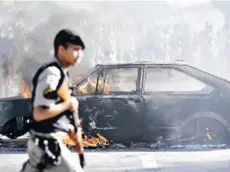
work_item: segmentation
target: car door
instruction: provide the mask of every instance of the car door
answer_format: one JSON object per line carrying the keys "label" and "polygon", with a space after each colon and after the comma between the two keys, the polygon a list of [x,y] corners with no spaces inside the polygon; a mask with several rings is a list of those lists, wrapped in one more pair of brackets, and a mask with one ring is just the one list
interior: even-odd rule
{"label": "car door", "polygon": [[132,66],[128,67],[120,66],[107,66],[100,70],[98,76],[96,90],[94,95],[90,95],[82,96],[80,105],[83,113],[88,116],[87,122],[89,125],[90,130],[103,134],[107,139],[116,141],[117,142],[125,142],[137,140],[141,136],[140,129],[143,124],[143,117],[142,113],[144,104],[143,99],[140,95],[140,86],[141,74],[142,68],[138,66]]}
{"label": "car door", "polygon": [[98,88],[97,84],[102,74],[102,69],[98,66],[96,69],[91,72],[85,77],[77,83],[75,84],[76,86],[74,93],[75,93],[79,102],[79,116],[83,119],[82,123],[83,127],[83,132],[87,135],[95,135],[97,131],[96,130],[98,129],[95,122],[95,114],[96,114],[102,110],[101,107],[104,103],[97,97],[98,93]]}
{"label": "car door", "polygon": [[143,140],[156,140],[158,136],[162,136],[165,138],[175,138],[177,130],[180,125],[188,116],[193,114],[194,112],[199,111],[202,106],[203,100],[207,99],[210,95],[213,90],[209,85],[184,72],[178,68],[172,66],[162,65],[156,66],[146,66],[145,71],[144,83],[143,96],[145,100],[144,111],[145,116],[144,119],[144,133]]}

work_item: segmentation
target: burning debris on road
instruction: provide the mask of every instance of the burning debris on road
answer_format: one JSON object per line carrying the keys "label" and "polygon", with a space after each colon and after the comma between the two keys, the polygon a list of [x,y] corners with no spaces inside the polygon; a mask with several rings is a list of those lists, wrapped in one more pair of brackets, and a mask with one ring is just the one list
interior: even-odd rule
{"label": "burning debris on road", "polygon": [[[83,146],[86,148],[94,148],[102,146],[107,146],[109,145],[109,141],[102,136],[101,134],[97,134],[97,136],[98,137],[88,136],[84,134],[83,135]],[[65,144],[69,146],[73,146],[75,145],[73,141],[69,138],[69,136],[67,136],[67,138],[65,140]]]}
{"label": "burning debris on road", "polygon": [[[106,147],[110,145],[108,140],[101,135],[102,134],[97,133],[96,136],[88,136],[84,134],[83,135],[83,146],[86,148],[91,148]],[[26,142],[28,138],[28,135],[25,137],[13,140],[12,139],[0,138],[0,148],[5,147],[16,147],[14,148],[21,147],[26,147]],[[65,140],[64,141],[65,144],[70,147],[74,146],[74,142],[67,136]]]}
{"label": "burning debris on road", "polygon": [[[97,139],[97,137],[93,137],[86,139],[85,138],[83,142],[85,150],[104,150],[105,148],[111,150],[138,150],[159,151],[166,151],[173,150],[184,151],[182,150],[191,151],[210,150],[225,149],[229,149],[229,146],[225,144],[221,144],[217,145],[213,144],[185,144],[187,145],[182,144],[178,144],[172,145],[173,144],[164,145],[162,144],[160,145],[156,143],[152,144],[142,143],[132,143],[130,147],[128,147],[120,143],[109,143],[105,141],[107,140],[99,135]],[[22,152],[26,151],[26,143],[27,139],[7,140],[3,139],[5,140],[0,140],[0,152]],[[68,138],[67,137],[65,141],[66,143],[68,148],[74,151],[76,151],[72,148],[74,148],[73,142]]]}
{"label": "burning debris on road", "polygon": [[[209,144],[210,141],[215,141],[215,134],[211,133],[210,129],[208,128],[206,128],[205,133],[204,135],[194,136],[186,138],[177,138],[165,139],[164,140],[162,136],[158,137],[156,143],[152,144],[151,147],[157,147],[155,148],[166,147],[172,145],[196,145],[196,142],[202,142],[206,144]],[[201,145],[200,143],[199,145]]]}

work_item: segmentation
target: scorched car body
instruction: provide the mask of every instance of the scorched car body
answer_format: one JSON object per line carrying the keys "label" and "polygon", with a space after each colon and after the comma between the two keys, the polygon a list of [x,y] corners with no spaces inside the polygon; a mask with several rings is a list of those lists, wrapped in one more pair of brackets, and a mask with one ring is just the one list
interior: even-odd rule
{"label": "scorched car body", "polygon": [[[90,134],[99,133],[109,140],[126,143],[135,142],[155,142],[161,135],[163,138],[202,137],[207,135],[207,130],[212,131],[212,137],[226,140],[228,138],[230,119],[229,113],[230,111],[230,82],[186,64],[179,62],[166,63],[138,62],[140,63],[101,65],[97,65],[88,75],[75,85],[75,89],[80,105],[80,114],[83,118],[83,126],[84,132]],[[4,99],[0,100],[1,112],[0,130],[2,134],[16,137],[23,132],[18,132],[14,119],[21,118],[21,123],[25,123],[26,119],[31,116],[31,108],[30,99]],[[14,121],[12,124],[8,121]]]}

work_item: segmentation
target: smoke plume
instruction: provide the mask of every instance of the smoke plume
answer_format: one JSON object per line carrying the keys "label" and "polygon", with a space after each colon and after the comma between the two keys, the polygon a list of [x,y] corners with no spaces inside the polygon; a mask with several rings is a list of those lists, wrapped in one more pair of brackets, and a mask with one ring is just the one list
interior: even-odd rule
{"label": "smoke plume", "polygon": [[[212,65],[216,64],[216,55],[219,51],[218,45],[209,46],[207,51],[204,37],[205,23],[209,22],[215,30],[221,29],[224,22],[223,15],[208,2],[202,2],[202,4],[188,4],[176,5],[170,1],[148,2],[92,2],[88,1],[80,2],[60,2],[56,1],[38,2],[1,2],[0,12],[1,16],[0,23],[1,27],[0,32],[1,39],[0,44],[1,49],[0,56],[3,68],[0,73],[3,81],[7,77],[9,66],[12,66],[12,76],[16,84],[21,76],[29,85],[34,73],[41,63],[52,59],[53,39],[58,30],[62,28],[70,28],[76,30],[81,36],[85,42],[86,46],[85,56],[80,67],[76,69],[71,70],[74,81],[89,71],[96,63],[107,63],[128,62],[150,60],[174,60],[178,59],[186,61],[201,68],[209,70],[208,66],[213,69]],[[216,70],[211,72],[224,76],[217,65]],[[207,57],[212,56],[211,64],[206,65]],[[202,18],[204,11],[207,11],[214,16],[207,15]],[[199,47],[195,47],[198,43],[203,44]]]}

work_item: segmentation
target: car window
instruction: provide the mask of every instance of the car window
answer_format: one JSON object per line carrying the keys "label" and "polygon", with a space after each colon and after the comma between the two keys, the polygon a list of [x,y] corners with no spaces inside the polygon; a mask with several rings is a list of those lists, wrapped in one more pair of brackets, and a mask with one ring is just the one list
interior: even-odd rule
{"label": "car window", "polygon": [[181,71],[175,69],[169,68],[160,68],[154,67],[156,68],[146,68],[146,73],[145,88],[144,92],[161,92],[165,91],[174,92],[195,92],[200,91],[206,87],[210,87],[203,82]]}
{"label": "car window", "polygon": [[104,84],[104,90],[103,94],[114,94],[123,92],[124,93],[130,94],[136,92],[137,88],[138,70],[138,68],[108,68],[105,73]]}
{"label": "car window", "polygon": [[98,72],[96,72],[94,73],[87,78],[82,81],[78,86],[76,89],[77,96],[78,95],[95,95],[96,93],[96,88],[98,76]]}

